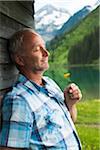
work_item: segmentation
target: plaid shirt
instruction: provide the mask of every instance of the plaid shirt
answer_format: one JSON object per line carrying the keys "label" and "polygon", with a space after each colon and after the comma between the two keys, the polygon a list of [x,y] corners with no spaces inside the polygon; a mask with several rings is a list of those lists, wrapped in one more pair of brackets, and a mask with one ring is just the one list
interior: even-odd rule
{"label": "plaid shirt", "polygon": [[45,149],[52,150],[81,150],[80,142],[74,125],[71,119],[70,114],[66,107],[64,103],[64,98],[63,93],[54,81],[47,77],[43,77],[43,81],[45,85],[44,87],[41,87],[37,85],[33,82],[29,80],[24,76],[20,74],[18,80],[15,84],[10,92],[6,94],[3,100],[2,115],[3,120],[2,123],[2,128],[0,134],[0,146],[3,146],[17,148],[26,148],[34,150],[47,150]]}

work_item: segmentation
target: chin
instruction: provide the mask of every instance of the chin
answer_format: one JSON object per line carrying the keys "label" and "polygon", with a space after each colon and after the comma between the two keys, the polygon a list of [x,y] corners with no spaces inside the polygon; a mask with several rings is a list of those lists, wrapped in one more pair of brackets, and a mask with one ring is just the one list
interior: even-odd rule
{"label": "chin", "polygon": [[34,69],[37,71],[44,72],[49,69],[49,64],[45,64],[40,66],[39,66]]}
{"label": "chin", "polygon": [[43,67],[44,72],[45,71],[49,69],[49,65],[45,65],[47,66]]}
{"label": "chin", "polygon": [[49,69],[49,66],[48,66],[44,68],[44,72],[45,71]]}

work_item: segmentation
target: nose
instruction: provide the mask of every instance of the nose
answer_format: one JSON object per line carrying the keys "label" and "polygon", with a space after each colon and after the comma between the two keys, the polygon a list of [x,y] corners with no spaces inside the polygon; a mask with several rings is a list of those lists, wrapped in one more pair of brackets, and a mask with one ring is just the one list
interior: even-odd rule
{"label": "nose", "polygon": [[47,49],[43,48],[45,49],[42,49],[42,53],[44,57],[48,57],[50,54]]}

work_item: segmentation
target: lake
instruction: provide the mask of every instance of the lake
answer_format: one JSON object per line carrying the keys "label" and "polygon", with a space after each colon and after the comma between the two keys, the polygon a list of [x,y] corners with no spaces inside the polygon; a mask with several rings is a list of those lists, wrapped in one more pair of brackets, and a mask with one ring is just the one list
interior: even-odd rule
{"label": "lake", "polygon": [[[66,86],[67,85],[68,85],[70,81],[75,83],[79,86],[81,90],[83,95],[83,99],[85,100],[90,99],[98,99],[100,98],[99,93],[99,75],[100,71],[98,66],[93,65],[77,66],[73,66],[69,67],[57,65],[55,66],[52,65],[49,69],[45,74],[46,75],[47,75],[52,78],[52,79],[56,81],[56,83],[60,86],[63,91]],[[69,78],[64,78],[64,74],[66,73],[69,72],[71,74]]]}

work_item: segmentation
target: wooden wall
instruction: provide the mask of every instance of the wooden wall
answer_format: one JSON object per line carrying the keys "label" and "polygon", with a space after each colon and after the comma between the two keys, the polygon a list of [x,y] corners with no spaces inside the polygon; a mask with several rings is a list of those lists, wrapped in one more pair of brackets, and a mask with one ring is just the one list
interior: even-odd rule
{"label": "wooden wall", "polygon": [[29,27],[34,28],[34,23],[32,15],[33,12],[32,7],[32,1],[0,1],[0,97],[5,91],[5,90],[9,88],[15,81],[18,74],[18,73],[17,69],[13,66],[9,57],[9,55],[7,45],[8,40],[11,35],[18,30],[24,27]]}

